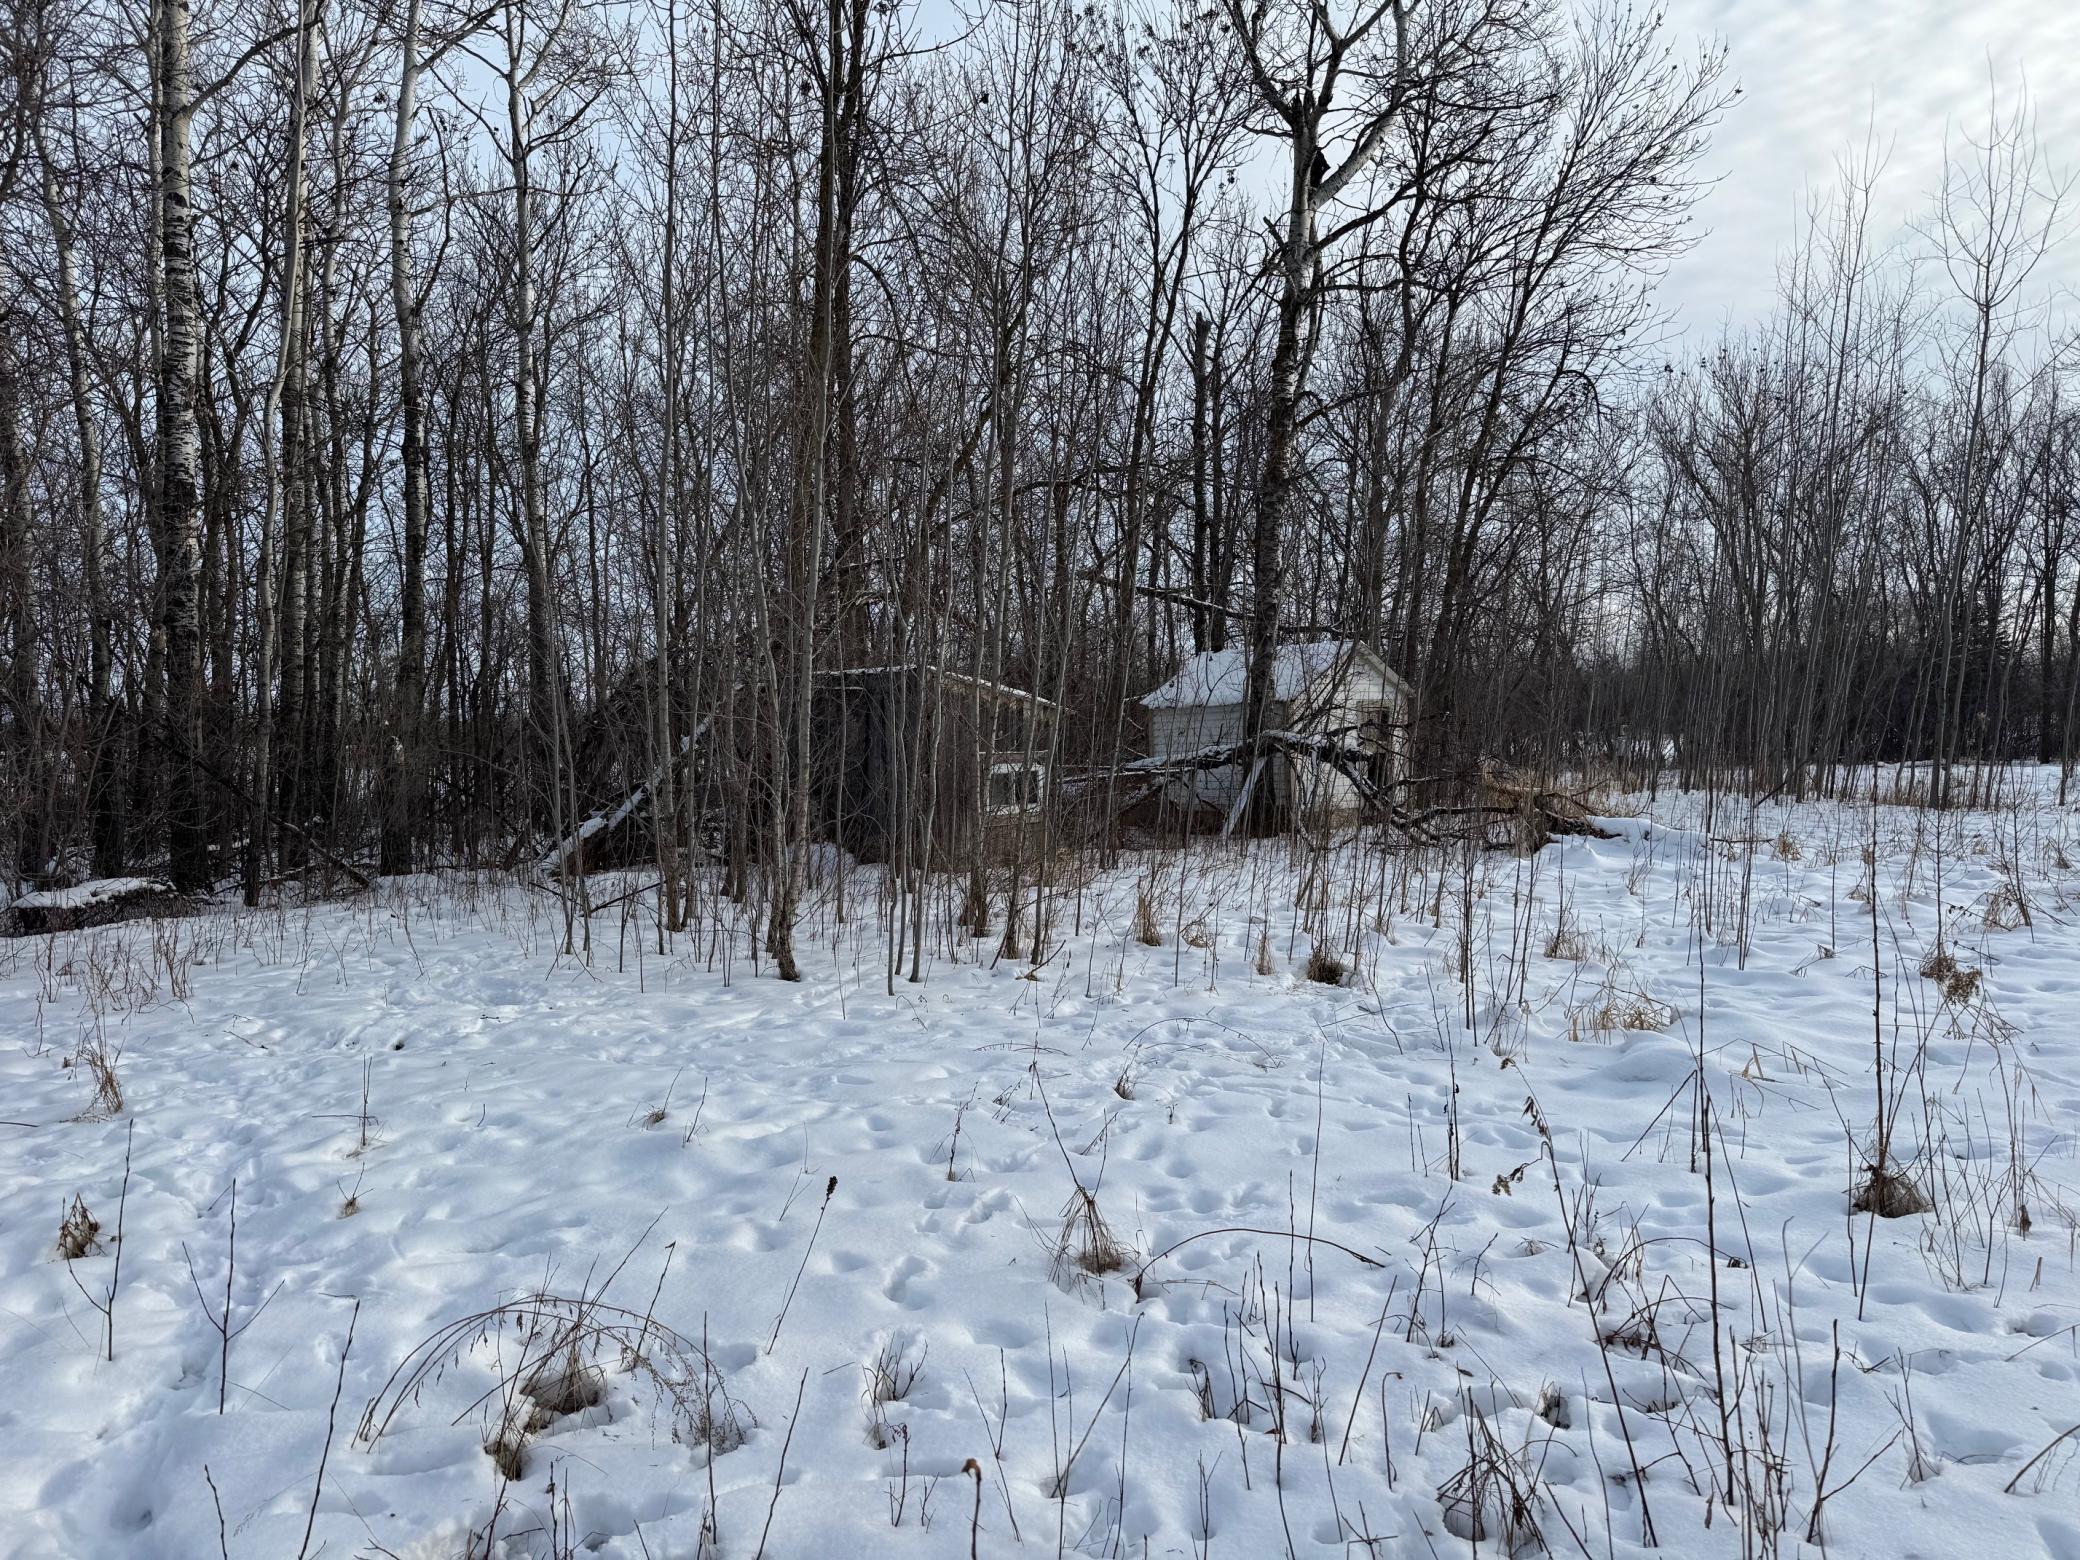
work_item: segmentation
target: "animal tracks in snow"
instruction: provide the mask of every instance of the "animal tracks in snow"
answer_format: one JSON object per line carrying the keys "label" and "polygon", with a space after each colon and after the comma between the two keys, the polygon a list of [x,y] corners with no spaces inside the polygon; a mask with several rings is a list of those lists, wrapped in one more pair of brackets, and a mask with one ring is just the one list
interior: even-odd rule
{"label": "animal tracks in snow", "polygon": [[[854,920],[824,927],[831,980],[792,987],[682,954],[634,972],[548,961],[555,930],[522,890],[417,884],[410,940],[341,906],[309,912],[338,961],[310,973],[242,945],[196,970],[189,1000],[125,1016],[123,1118],[86,1121],[61,1049],[0,1051],[0,1089],[36,1131],[0,1135],[0,1174],[35,1214],[0,1227],[0,1553],[90,1559],[217,1552],[208,1462],[236,1555],[296,1553],[337,1379],[342,1399],[314,1543],[451,1559],[492,1508],[499,1385],[548,1346],[511,1322],[464,1327],[373,1445],[354,1421],[422,1341],[541,1295],[606,1295],[638,1331],[597,1353],[601,1403],[537,1427],[511,1500],[542,1510],[551,1473],[579,1531],[605,1560],[699,1553],[712,1471],[724,1554],[751,1553],[771,1507],[770,1557],[965,1557],[981,1471],[980,1555],[1039,1551],[1174,1554],[1300,1555],[1415,1552],[1466,1544],[1444,1493],[1481,1447],[1535,1470],[1544,1531],[1637,1557],[1649,1502],[1665,1553],[1735,1560],[1742,1519],[1697,1519],[1720,1469],[1720,1370],[1743,1414],[1766,1402],[1795,1544],[1832,1421],[1843,1468],[1877,1459],[1826,1503],[1830,1560],[2080,1553],[2076,1459],[2056,1452],[2003,1490],[2078,1410],[2080,1292],[2067,1222],[2080,1060],[2071,1006],[2080,916],[2008,934],[1952,913],[1956,956],[1985,974],[1969,1004],[1942,1004],[1917,974],[1935,907],[1909,814],[1881,813],[1887,1025],[1928,1058],[1927,1090],[1902,1089],[1895,1152],[1959,1196],[1913,1218],[1848,1217],[1849,1184],[1871,1146],[1871,955],[1858,883],[1867,813],[1810,802],[1757,826],[1806,841],[1795,881],[1755,896],[1744,949],[1696,923],[1702,862],[1730,878],[1692,799],[1665,797],[1656,825],[1475,863],[1472,992],[1460,961],[1461,867],[1336,844],[1312,910],[1278,849],[1207,842],[1159,924],[1209,928],[1182,948],[1132,942],[1136,859],[1088,884],[1085,921],[1035,982],[991,940],[952,940],[922,991],[881,992],[882,951]],[[112,1365],[85,1301],[113,1272],[112,1252],[56,1260],[54,1212],[77,1193],[112,1233],[126,1127],[137,1122]],[[183,1241],[215,1306],[225,1271],[221,1197],[241,1180],[228,1414],[214,1413],[221,1353],[183,1265]],[[0,965],[0,1011],[35,1015],[60,1048],[76,997]],[[1301,967],[1320,916],[1351,933],[1349,985],[1308,982]],[[873,1363],[897,1344],[922,1373],[871,1425]],[[1953,908],[1994,880],[1987,857],[1945,861]],[[2030,869],[2046,901],[2080,886],[2044,850]],[[1694,1129],[1705,1093],[1717,1122],[1709,1190]],[[1585,957],[1547,957],[1564,901]],[[1698,948],[1705,949],[1705,1091],[1697,1086]],[[379,1129],[358,1144],[362,1063]],[[2012,1156],[2006,1120],[2020,1098],[2028,1126]]]}

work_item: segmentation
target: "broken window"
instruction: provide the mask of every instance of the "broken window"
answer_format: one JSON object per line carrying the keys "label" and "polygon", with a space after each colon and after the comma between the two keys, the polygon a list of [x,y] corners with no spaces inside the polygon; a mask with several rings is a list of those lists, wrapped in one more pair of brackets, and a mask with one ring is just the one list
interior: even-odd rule
{"label": "broken window", "polygon": [[988,775],[987,806],[993,814],[1017,814],[1037,809],[1044,801],[1047,771],[1045,765],[1015,760],[991,764]]}

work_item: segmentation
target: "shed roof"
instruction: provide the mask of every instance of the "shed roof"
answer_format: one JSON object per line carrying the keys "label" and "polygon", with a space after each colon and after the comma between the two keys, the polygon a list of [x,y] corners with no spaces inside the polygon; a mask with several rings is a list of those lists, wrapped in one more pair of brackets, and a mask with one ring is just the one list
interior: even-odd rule
{"label": "shed roof", "polygon": [[[1407,693],[1407,684],[1368,647],[1358,641],[1322,639],[1280,643],[1274,655],[1273,699],[1282,703],[1298,699],[1326,676],[1360,665],[1380,675],[1400,692]],[[1247,645],[1234,645],[1220,651],[1200,652],[1188,658],[1175,676],[1140,698],[1147,709],[1237,705],[1246,701],[1249,652]]]}
{"label": "shed roof", "polygon": [[911,675],[937,680],[965,691],[973,691],[994,702],[1032,705],[1042,710],[1058,711],[1060,707],[1056,702],[1036,692],[971,676],[962,672],[920,663],[896,665],[853,667],[818,673],[820,679],[839,682],[865,682]]}

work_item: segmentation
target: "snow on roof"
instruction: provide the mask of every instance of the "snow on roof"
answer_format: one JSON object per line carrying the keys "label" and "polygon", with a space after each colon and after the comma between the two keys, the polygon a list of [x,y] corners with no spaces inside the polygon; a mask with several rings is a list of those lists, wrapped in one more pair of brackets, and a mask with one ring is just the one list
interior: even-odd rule
{"label": "snow on roof", "polygon": [[1060,708],[1055,702],[1040,694],[1014,686],[977,678],[958,671],[917,663],[897,665],[851,667],[818,675],[837,679],[886,677],[917,673],[935,677],[944,682],[979,691],[1002,702],[1031,703],[1040,708],[1051,710]]}
{"label": "snow on roof", "polygon": [[[1220,651],[1198,653],[1188,658],[1177,675],[1142,697],[1140,702],[1147,708],[1236,705],[1246,701],[1249,647],[1236,644]],[[1274,658],[1273,699],[1281,703],[1295,700],[1326,674],[1370,658],[1370,652],[1357,642],[1341,640],[1292,641],[1278,645]],[[1397,681],[1389,671],[1389,682]]]}

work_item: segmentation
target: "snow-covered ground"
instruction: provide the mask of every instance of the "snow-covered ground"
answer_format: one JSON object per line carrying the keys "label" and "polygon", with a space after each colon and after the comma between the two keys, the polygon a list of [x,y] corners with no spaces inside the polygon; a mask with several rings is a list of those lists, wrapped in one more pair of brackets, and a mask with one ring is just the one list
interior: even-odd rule
{"label": "snow-covered ground", "polygon": [[[779,984],[712,928],[661,956],[626,902],[596,916],[590,962],[563,956],[555,899],[511,882],[417,879],[339,904],[114,927],[0,945],[0,1555],[77,1557],[483,1554],[621,1557],[1426,1555],[1552,1553],[1797,1554],[1812,1536],[1834,1556],[2080,1556],[2080,1436],[2051,1444],[2079,1419],[2080,829],[2048,803],[1953,816],[1828,804],[1762,806],[1668,795],[1534,857],[1393,858],[1359,842],[1301,864],[1281,842],[1137,859],[1064,892],[1042,966],[934,931],[924,983],[894,982],[863,876],[816,902],[808,980]],[[1854,1214],[1881,1109],[1918,1213]],[[1341,985],[1309,980],[1307,927],[1347,963]],[[75,1195],[99,1226],[68,1262],[56,1242]],[[1093,1207],[1117,1246],[1089,1263]]]}

